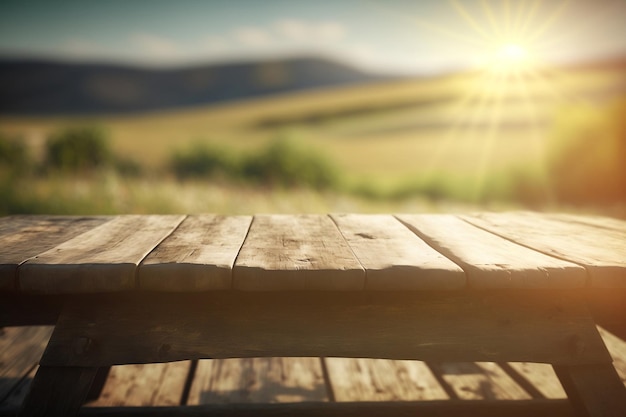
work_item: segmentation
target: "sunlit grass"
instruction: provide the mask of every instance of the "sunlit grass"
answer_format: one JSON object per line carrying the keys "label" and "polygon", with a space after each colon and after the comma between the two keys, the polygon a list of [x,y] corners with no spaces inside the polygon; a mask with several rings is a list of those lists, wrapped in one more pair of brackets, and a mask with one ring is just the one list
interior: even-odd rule
{"label": "sunlit grass", "polygon": [[3,204],[12,204],[10,213],[72,214],[171,213],[218,213],[241,214],[270,213],[392,212],[444,211],[458,209],[470,209],[476,206],[471,202],[456,201],[444,198],[436,199],[414,194],[396,198],[383,198],[388,189],[372,184],[374,195],[362,195],[357,192],[333,191],[318,191],[306,188],[270,188],[224,182],[214,182],[203,180],[189,180],[181,182],[171,178],[150,179],[146,178],[124,178],[114,173],[107,173],[88,178],[54,176],[16,180],[11,196],[3,192]]}

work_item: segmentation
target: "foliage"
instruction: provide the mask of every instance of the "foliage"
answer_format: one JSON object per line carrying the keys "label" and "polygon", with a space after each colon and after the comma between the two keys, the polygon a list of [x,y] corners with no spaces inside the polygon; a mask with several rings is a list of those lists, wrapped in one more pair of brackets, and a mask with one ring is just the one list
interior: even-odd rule
{"label": "foliage", "polygon": [[54,134],[50,137],[46,144],[46,167],[66,172],[83,172],[105,167],[110,165],[113,161],[113,155],[104,130],[97,127],[89,126],[64,129]]}
{"label": "foliage", "polygon": [[563,202],[579,204],[608,204],[626,201],[626,98],[609,106],[601,108],[585,107],[573,107],[567,109],[561,114],[548,144],[548,172],[553,190],[557,198]]}
{"label": "foliage", "polygon": [[239,172],[238,162],[234,154],[224,147],[211,146],[198,142],[186,150],[175,152],[170,161],[170,166],[177,177],[181,179],[190,178],[199,178],[216,176],[237,177]]}
{"label": "foliage", "polygon": [[245,177],[265,184],[291,187],[296,186],[307,186],[318,189],[328,188],[337,184],[338,172],[335,166],[325,156],[313,149],[307,148],[301,145],[294,139],[279,138],[257,153],[248,156],[243,165],[243,173]]}
{"label": "foliage", "polygon": [[264,185],[288,187],[303,186],[318,189],[326,188],[336,185],[338,177],[338,172],[335,166],[325,156],[313,149],[303,146],[293,139],[286,139],[282,138],[273,141],[263,148],[245,155],[239,155],[226,148],[213,146],[197,143],[186,150],[175,152],[170,161],[170,167],[178,178],[217,178],[233,180],[242,180]]}
{"label": "foliage", "polygon": [[0,134],[0,170],[2,171],[14,173],[21,173],[29,169],[31,164],[31,157],[27,148],[23,141]]}

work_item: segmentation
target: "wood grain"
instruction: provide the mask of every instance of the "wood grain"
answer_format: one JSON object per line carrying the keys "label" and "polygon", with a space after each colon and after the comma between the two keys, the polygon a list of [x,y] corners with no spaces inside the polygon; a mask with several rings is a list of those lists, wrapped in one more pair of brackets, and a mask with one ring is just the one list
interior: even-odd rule
{"label": "wood grain", "polygon": [[583,265],[588,270],[591,286],[601,288],[626,288],[626,230],[615,227],[617,220],[611,219],[604,221],[600,218],[590,217],[588,221],[569,216],[547,216],[534,213],[485,213],[462,217],[467,221],[526,246],[558,258],[563,259]]}
{"label": "wood grain", "polygon": [[361,264],[365,268],[366,278],[365,290],[438,290],[461,289],[465,287],[465,275],[462,269],[429,246],[391,215],[371,215],[345,214],[331,216]]}
{"label": "wood grain", "polygon": [[180,226],[151,253],[141,264],[138,273],[139,285],[141,289],[163,291],[193,291],[230,289],[232,285],[232,270],[235,260],[248,231],[252,218],[248,216],[235,216],[197,215],[187,217]]}
{"label": "wood grain", "polygon": [[207,292],[199,294],[160,293],[116,294],[82,297],[70,304],[60,316],[41,363],[46,365],[101,366],[129,363],[150,363],[192,359],[277,356],[312,357],[358,357],[444,361],[508,361],[558,363],[601,363],[612,361],[580,297],[559,292],[514,290],[506,292],[491,291],[477,294],[453,291],[369,292]]}
{"label": "wood grain", "polygon": [[26,378],[33,368],[37,365],[52,332],[52,328],[48,326],[33,326],[29,327],[16,327],[0,328],[0,401],[16,388],[23,378]]}
{"label": "wood grain", "polygon": [[491,289],[514,288],[543,289],[557,289],[578,288],[584,286],[587,274],[583,268],[575,264],[554,258],[511,242],[472,225],[454,216],[448,215],[401,215],[397,217],[429,244],[459,265],[466,271],[469,288]]}
{"label": "wood grain", "polygon": [[622,417],[626,415],[626,389],[621,382],[612,364],[597,365],[554,366],[555,371],[561,382],[573,407],[583,416],[596,417]]}
{"label": "wood grain", "polygon": [[442,400],[448,397],[429,369],[423,362],[418,361],[354,358],[326,358],[327,365],[334,395],[337,401],[400,401],[423,400]]}
{"label": "wood grain", "polygon": [[33,258],[22,264],[18,270],[19,286],[25,291],[52,293],[103,292],[135,289],[135,273],[137,266],[146,255],[178,226],[185,216],[155,215],[127,215],[118,217]]}
{"label": "wood grain", "polygon": [[181,396],[184,384],[190,365],[189,361],[183,361],[161,364],[133,365],[116,366],[112,367],[99,399],[88,403],[89,407],[100,406],[171,406],[180,405]]}
{"label": "wood grain", "polygon": [[323,401],[327,400],[325,387],[319,360],[315,358],[259,358],[200,360],[195,380],[191,390],[188,404],[192,405],[218,403],[264,403],[312,401]]}
{"label": "wood grain", "polygon": [[[616,218],[594,215],[580,215],[565,213],[541,213],[540,216],[557,220],[569,223],[579,223],[615,231],[619,231],[626,234],[626,220]],[[524,212],[527,214],[532,214],[532,212]]]}
{"label": "wood grain", "polygon": [[27,260],[112,219],[108,217],[28,216],[11,216],[0,219],[0,291],[17,289],[17,267]]}
{"label": "wood grain", "polygon": [[263,215],[254,217],[249,233],[237,258],[233,272],[234,288],[242,290],[268,291],[277,290],[360,290],[364,288],[365,274],[362,267],[330,218],[322,215]]}
{"label": "wood grain", "polygon": [[507,363],[519,376],[523,378],[539,392],[543,398],[552,399],[561,399],[567,397],[551,365],[540,363],[518,362]]}
{"label": "wood grain", "polygon": [[97,368],[63,367],[50,367],[40,366],[33,381],[29,392],[25,399],[19,414],[21,416],[72,416],[77,414],[86,397],[92,382],[97,372]]}
{"label": "wood grain", "polygon": [[450,386],[455,392],[455,398],[466,400],[491,400],[495,399],[506,400],[520,400],[529,399],[532,397],[517,384],[496,364],[492,362],[480,362],[476,363],[470,362],[445,362],[437,364],[430,364],[433,371],[440,375],[444,382]]}
{"label": "wood grain", "polygon": [[[207,417],[290,417],[294,416],[305,417],[410,417],[421,416],[446,417],[503,417],[575,417],[573,411],[569,403],[565,400],[475,401],[443,401],[358,402],[310,402],[267,404],[248,403],[240,404],[216,404],[182,407],[86,407],[79,410],[78,416],[105,417]],[[4,412],[0,407],[0,417],[14,417],[15,413],[10,410]]]}
{"label": "wood grain", "polygon": [[616,336],[607,330],[598,326],[599,331],[607,348],[613,359],[613,364],[622,382],[626,386],[626,341]]}

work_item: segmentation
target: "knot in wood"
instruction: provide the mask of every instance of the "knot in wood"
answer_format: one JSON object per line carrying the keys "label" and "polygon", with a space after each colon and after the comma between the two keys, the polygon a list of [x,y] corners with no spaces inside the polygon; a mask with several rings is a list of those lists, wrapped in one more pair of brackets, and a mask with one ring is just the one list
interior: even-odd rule
{"label": "knot in wood", "polygon": [[162,344],[159,348],[158,353],[160,357],[165,356],[169,353],[171,349],[171,345],[169,344]]}

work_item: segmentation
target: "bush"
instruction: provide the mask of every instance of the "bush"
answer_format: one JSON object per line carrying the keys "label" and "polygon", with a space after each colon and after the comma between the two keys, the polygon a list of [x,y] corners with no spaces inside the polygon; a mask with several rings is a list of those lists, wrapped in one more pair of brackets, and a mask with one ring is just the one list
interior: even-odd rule
{"label": "bush", "polygon": [[20,173],[30,169],[31,161],[30,155],[26,146],[23,142],[15,138],[10,138],[6,135],[0,134],[0,170],[16,173]]}
{"label": "bush", "polygon": [[326,157],[311,149],[304,147],[293,140],[279,139],[272,142],[266,147],[244,156],[238,156],[227,149],[198,143],[187,150],[175,153],[170,160],[170,167],[178,178],[223,178],[245,180],[271,186],[306,186],[320,189],[336,185],[338,176],[337,170]]}
{"label": "bush", "polygon": [[88,171],[109,166],[113,161],[113,156],[111,151],[104,130],[94,127],[79,127],[64,130],[53,135],[46,143],[46,166],[50,168],[71,172]]}
{"label": "bush", "polygon": [[232,153],[223,148],[197,143],[187,150],[175,153],[171,159],[170,166],[178,178],[182,179],[187,178],[195,178],[219,176],[234,177],[239,175],[239,169],[237,160]]}
{"label": "bush", "polygon": [[304,147],[293,140],[285,139],[278,139],[268,144],[270,145],[258,153],[249,156],[244,163],[243,173],[246,177],[256,181],[271,185],[288,186],[307,186],[319,189],[337,185],[338,175],[336,167],[323,155],[314,150]]}
{"label": "bush", "polygon": [[606,204],[626,201],[626,99],[605,108],[580,107],[567,109],[559,119],[554,133],[548,145],[548,172],[555,196],[562,202],[581,204],[595,203]]}

